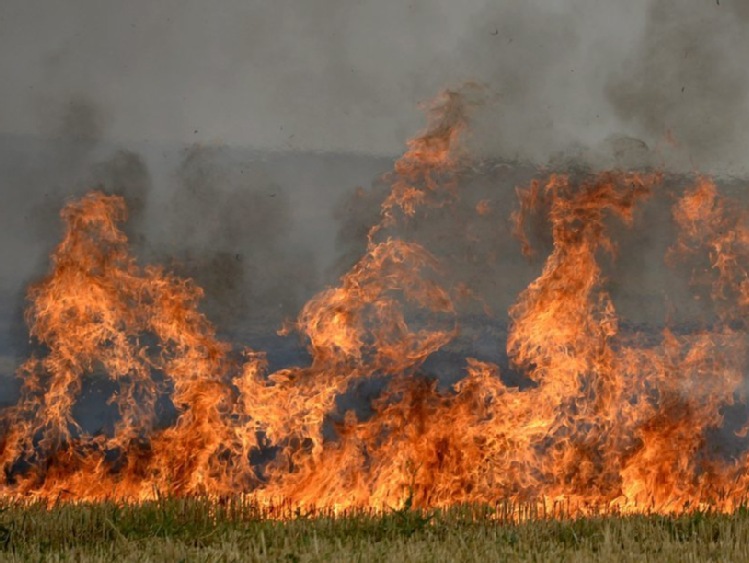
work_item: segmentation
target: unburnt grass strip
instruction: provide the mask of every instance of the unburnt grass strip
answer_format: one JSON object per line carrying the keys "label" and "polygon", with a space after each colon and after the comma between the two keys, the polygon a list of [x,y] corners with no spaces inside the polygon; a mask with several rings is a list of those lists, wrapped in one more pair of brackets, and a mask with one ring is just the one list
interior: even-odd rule
{"label": "unburnt grass strip", "polygon": [[[511,509],[501,502],[494,506],[461,506],[443,510],[422,511],[408,507],[384,512],[364,511],[317,511],[313,513],[293,510],[290,506],[263,507],[241,498],[228,500],[167,498],[138,504],[98,503],[59,503],[52,507],[39,503],[5,503],[0,510],[0,560],[141,561],[548,561],[630,561],[749,560],[749,510],[742,508],[729,515],[700,510],[678,516],[612,514],[583,517],[534,518],[520,522],[501,517]],[[537,508],[528,508],[527,513],[538,516]]]}

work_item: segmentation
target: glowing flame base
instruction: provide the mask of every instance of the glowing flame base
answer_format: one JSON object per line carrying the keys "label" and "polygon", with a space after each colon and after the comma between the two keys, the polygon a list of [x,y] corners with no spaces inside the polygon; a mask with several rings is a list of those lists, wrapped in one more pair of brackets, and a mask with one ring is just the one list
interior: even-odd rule
{"label": "glowing flame base", "polygon": [[[381,222],[370,229],[368,251],[335,287],[321,292],[302,309],[295,326],[309,345],[311,365],[269,373],[263,353],[247,350],[239,357],[196,308],[203,293],[197,286],[158,267],[140,267],[131,256],[121,226],[126,214],[122,199],[95,192],[64,207],[65,236],[53,254],[50,275],[30,289],[27,322],[40,351],[18,369],[23,388],[18,403],[2,412],[0,459],[5,475],[2,496],[48,499],[146,499],[161,495],[247,495],[263,504],[281,499],[295,506],[386,508],[410,502],[419,507],[538,500],[638,511],[668,512],[708,506],[729,512],[745,500],[749,454],[728,460],[711,452],[706,436],[723,421],[723,408],[744,401],[747,336],[741,328],[749,306],[749,221],[702,178],[672,206],[679,234],[668,257],[671,262],[693,252],[710,257],[710,279],[719,320],[707,331],[681,337],[666,330],[657,343],[620,336],[616,311],[602,277],[599,259],[616,248],[608,229],[613,220],[631,225],[635,208],[662,182],[659,174],[603,173],[574,183],[565,175],[554,175],[518,191],[520,206],[514,217],[517,236],[528,250],[526,223],[534,212],[547,215],[554,246],[539,277],[520,295],[511,310],[507,351],[513,365],[534,383],[523,390],[504,384],[495,365],[466,358],[466,375],[447,393],[417,374],[425,359],[451,341],[457,330],[453,291],[439,285],[440,263],[420,244],[386,236],[390,227],[407,222],[423,206],[449,205],[462,162],[456,146],[466,123],[463,97],[450,91],[434,102],[427,131],[412,141],[392,173],[392,190],[382,206]],[[107,377],[117,388],[108,401],[118,412],[113,430],[90,436],[73,415],[86,377]],[[335,436],[323,435],[326,418],[352,383],[376,376],[389,382],[362,421],[351,411],[335,426]],[[158,412],[166,396],[178,413],[173,424],[163,428]]]}

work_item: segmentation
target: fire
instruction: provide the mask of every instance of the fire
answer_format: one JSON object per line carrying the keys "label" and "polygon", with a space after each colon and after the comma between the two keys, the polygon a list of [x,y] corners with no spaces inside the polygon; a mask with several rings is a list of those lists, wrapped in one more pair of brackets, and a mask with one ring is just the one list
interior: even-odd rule
{"label": "fire", "polygon": [[[527,231],[531,216],[544,216],[551,228],[552,249],[540,274],[509,309],[510,328],[505,347],[512,367],[529,380],[522,388],[506,384],[497,365],[466,357],[464,377],[446,391],[420,374],[424,361],[450,343],[460,331],[456,304],[471,288],[445,286],[443,264],[422,245],[395,235],[395,226],[407,224],[421,209],[449,206],[459,195],[459,176],[465,157],[460,144],[470,106],[459,92],[446,92],[430,108],[426,132],[412,140],[390,176],[392,190],[382,205],[380,221],[370,229],[366,253],[334,287],[322,291],[303,307],[296,321],[284,330],[301,333],[312,357],[309,365],[270,372],[263,352],[246,349],[237,354],[198,310],[202,289],[158,266],[139,266],[120,227],[127,217],[124,200],[95,191],[63,208],[64,238],[53,253],[50,273],[30,290],[26,318],[39,351],[18,369],[23,388],[18,403],[2,412],[0,458],[5,477],[1,495],[47,499],[147,499],[162,495],[246,495],[261,503],[287,502],[295,506],[380,509],[399,506],[441,507],[464,503],[573,501],[578,508],[668,512],[704,506],[730,511],[744,501],[749,453],[731,460],[709,449],[709,435],[723,423],[725,409],[745,401],[746,315],[749,304],[749,218],[708,179],[700,177],[671,207],[678,235],[668,253],[667,262],[678,265],[689,257],[704,256],[707,264],[691,282],[709,287],[717,314],[707,326],[686,335],[667,329],[657,338],[623,332],[601,263],[616,258],[615,224],[632,227],[638,207],[663,185],[662,174],[613,171],[579,177],[554,173],[518,190],[519,208],[511,218],[524,253],[534,253]],[[86,380],[103,384],[116,423],[92,435],[79,424],[74,413]],[[365,379],[381,381],[382,390],[364,416],[351,411],[336,419],[337,398]],[[479,216],[495,217],[501,212],[482,199],[474,209]],[[165,403],[177,413],[169,425],[162,422]]]}

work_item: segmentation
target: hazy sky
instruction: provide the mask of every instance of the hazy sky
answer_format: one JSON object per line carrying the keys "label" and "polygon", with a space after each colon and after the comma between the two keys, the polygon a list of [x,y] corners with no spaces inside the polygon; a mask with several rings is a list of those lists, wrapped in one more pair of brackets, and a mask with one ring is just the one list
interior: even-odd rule
{"label": "hazy sky", "polygon": [[51,136],[70,134],[127,141],[148,140],[217,142],[275,149],[344,150],[395,155],[423,122],[417,105],[440,90],[469,80],[487,84],[488,102],[477,116],[476,141],[487,151],[541,160],[576,146],[595,147],[612,134],[641,138],[649,147],[678,146],[690,165],[742,170],[749,141],[749,105],[747,101],[749,2],[742,0],[607,0],[414,0],[196,1],[4,0],[0,5],[0,131]]}

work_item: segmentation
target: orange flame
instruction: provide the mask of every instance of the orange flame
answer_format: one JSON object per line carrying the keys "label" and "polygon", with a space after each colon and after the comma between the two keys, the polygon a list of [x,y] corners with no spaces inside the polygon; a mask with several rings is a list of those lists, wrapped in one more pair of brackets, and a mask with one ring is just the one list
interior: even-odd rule
{"label": "orange flame", "polygon": [[[447,392],[418,374],[424,361],[451,341],[459,330],[453,297],[471,288],[444,289],[440,262],[419,244],[387,235],[389,229],[412,218],[422,206],[446,206],[456,195],[460,136],[467,124],[466,106],[460,93],[447,92],[432,106],[427,131],[410,143],[391,176],[393,189],[382,205],[381,221],[370,230],[367,252],[336,286],[320,292],[302,310],[293,328],[305,336],[312,360],[309,365],[269,373],[264,354],[246,348],[240,362],[197,308],[203,291],[159,267],[140,267],[132,257],[120,225],[126,217],[123,199],[94,192],[62,209],[66,234],[53,254],[50,274],[29,290],[28,324],[40,351],[18,369],[23,388],[18,403],[2,412],[0,459],[6,478],[1,494],[48,499],[148,499],[160,494],[249,495],[263,504],[283,500],[297,506],[387,508],[410,502],[423,507],[516,500],[572,500],[580,507],[612,507],[625,511],[675,511],[707,506],[728,511],[743,503],[749,454],[729,461],[709,450],[708,435],[723,423],[724,408],[743,400],[746,341],[743,323],[749,303],[746,263],[749,256],[749,223],[738,207],[720,196],[713,182],[701,178],[672,208],[679,234],[667,257],[672,264],[689,255],[707,254],[709,282],[719,318],[711,329],[684,336],[665,329],[659,343],[623,334],[599,261],[616,253],[611,222],[633,223],[637,206],[663,182],[660,174],[606,172],[578,181],[558,173],[518,191],[521,206],[512,218],[524,252],[533,251],[526,233],[529,215],[544,212],[550,224],[553,247],[540,275],[522,292],[509,312],[511,326],[506,345],[512,367],[526,375],[531,384],[521,389],[504,384],[498,366],[466,357],[465,376]],[[104,383],[117,417],[113,427],[91,435],[76,420],[75,409],[87,379]],[[378,379],[384,386],[365,417],[350,411],[336,421],[337,398],[363,379]],[[164,428],[159,413],[165,401],[177,411],[175,421]],[[496,213],[484,199],[475,207],[478,214]]]}

